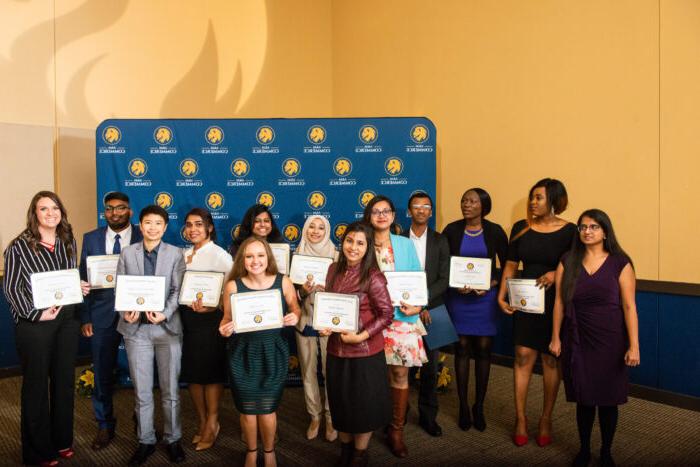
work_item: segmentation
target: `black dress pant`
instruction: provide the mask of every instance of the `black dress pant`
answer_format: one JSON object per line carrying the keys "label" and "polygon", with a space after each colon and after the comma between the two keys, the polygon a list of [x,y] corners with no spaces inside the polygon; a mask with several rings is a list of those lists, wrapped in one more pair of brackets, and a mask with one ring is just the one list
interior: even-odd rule
{"label": "black dress pant", "polygon": [[425,345],[428,361],[420,369],[419,392],[418,404],[419,408],[419,418],[422,423],[432,424],[436,419],[438,411],[438,401],[436,389],[437,383],[437,373],[439,354],[439,349],[431,350]]}
{"label": "black dress pant", "polygon": [[80,322],[77,318],[75,306],[65,306],[54,320],[41,322],[33,322],[22,320],[16,325],[16,343],[21,365],[23,378],[21,392],[21,430],[23,461],[27,465],[58,458],[58,450],[71,447],[73,440],[73,419],[74,397],[75,363],[78,345]]}

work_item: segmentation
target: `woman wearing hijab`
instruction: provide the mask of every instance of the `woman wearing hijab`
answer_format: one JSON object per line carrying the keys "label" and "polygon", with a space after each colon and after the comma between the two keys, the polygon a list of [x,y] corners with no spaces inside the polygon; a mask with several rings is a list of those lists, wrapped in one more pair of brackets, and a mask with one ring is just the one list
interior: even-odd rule
{"label": "woman wearing hijab", "polygon": [[[313,306],[316,291],[324,291],[323,287],[316,284],[311,280],[298,287],[298,291],[302,306],[301,318],[297,324],[296,340],[303,381],[306,407],[311,419],[306,435],[309,440],[316,438],[319,431],[322,416],[325,412],[326,427],[325,436],[328,441],[333,442],[337,437],[337,433],[332,424],[328,401],[327,393],[325,393],[325,405],[322,404],[317,374],[318,351],[320,347],[323,377],[326,378],[326,352],[328,336],[322,337],[312,328]],[[329,221],[324,216],[310,216],[306,221],[303,227],[300,242],[294,254],[309,256],[331,258],[335,261],[338,255],[336,248],[330,239],[331,229]]]}

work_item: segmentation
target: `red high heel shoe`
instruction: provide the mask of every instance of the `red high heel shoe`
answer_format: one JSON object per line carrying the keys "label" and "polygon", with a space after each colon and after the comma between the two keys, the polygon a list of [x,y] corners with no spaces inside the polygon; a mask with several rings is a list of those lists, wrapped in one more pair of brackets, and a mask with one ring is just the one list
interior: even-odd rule
{"label": "red high heel shoe", "polygon": [[75,451],[71,448],[73,447],[69,447],[58,451],[59,456],[64,459],[69,459],[75,456]]}
{"label": "red high heel shoe", "polygon": [[58,460],[54,459],[53,460],[43,461],[42,460],[39,464],[40,467],[55,467],[59,465],[59,464]]}
{"label": "red high heel shoe", "polygon": [[[520,435],[516,433],[514,433],[512,439],[514,443],[517,447],[521,447],[527,444],[529,440],[528,434],[527,433],[524,435]],[[527,419],[526,417],[525,421],[526,427],[527,425]],[[516,429],[517,427],[517,421],[516,423]]]}
{"label": "red high heel shoe", "polygon": [[[551,434],[549,435],[538,435],[536,438],[536,444],[540,447],[545,447],[552,443],[552,439]],[[542,421],[540,421],[540,433],[542,430],[541,431]],[[551,421],[550,423],[550,433],[551,431]]]}

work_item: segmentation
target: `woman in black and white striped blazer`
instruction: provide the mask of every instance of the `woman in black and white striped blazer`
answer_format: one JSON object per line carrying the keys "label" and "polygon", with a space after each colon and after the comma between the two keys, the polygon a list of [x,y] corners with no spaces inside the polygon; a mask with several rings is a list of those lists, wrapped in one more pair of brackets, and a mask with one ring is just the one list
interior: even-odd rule
{"label": "woman in black and white striped blazer", "polygon": [[[34,196],[28,208],[26,229],[12,241],[4,252],[5,268],[4,290],[16,325],[16,343],[23,375],[21,398],[21,427],[23,464],[56,466],[58,457],[67,458],[73,457],[73,415],[74,371],[80,325],[77,307],[73,305],[40,309],[34,308],[30,276],[34,273],[76,268],[76,243],[62,203],[54,192],[42,191]],[[82,282],[83,295],[89,292],[89,284]]]}

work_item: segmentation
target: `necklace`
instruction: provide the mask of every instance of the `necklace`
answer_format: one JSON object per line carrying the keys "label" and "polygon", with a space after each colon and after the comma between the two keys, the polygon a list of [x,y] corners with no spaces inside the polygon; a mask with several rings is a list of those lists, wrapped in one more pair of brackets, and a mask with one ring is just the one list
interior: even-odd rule
{"label": "necklace", "polygon": [[466,229],[464,231],[465,234],[471,237],[475,237],[480,236],[483,232],[483,228],[482,228],[477,231],[473,232],[471,232]]}

